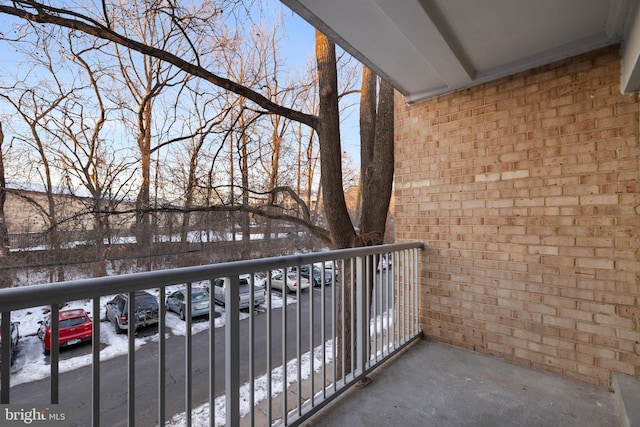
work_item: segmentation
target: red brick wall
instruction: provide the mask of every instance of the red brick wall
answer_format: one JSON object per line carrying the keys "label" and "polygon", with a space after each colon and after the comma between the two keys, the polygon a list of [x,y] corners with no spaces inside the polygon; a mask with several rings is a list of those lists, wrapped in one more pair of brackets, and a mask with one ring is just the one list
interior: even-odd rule
{"label": "red brick wall", "polygon": [[426,336],[608,387],[611,370],[640,376],[640,262],[639,105],[637,95],[620,95],[619,47],[610,47],[411,106],[399,94],[396,99],[396,241],[422,240],[426,245],[421,282],[420,320]]}

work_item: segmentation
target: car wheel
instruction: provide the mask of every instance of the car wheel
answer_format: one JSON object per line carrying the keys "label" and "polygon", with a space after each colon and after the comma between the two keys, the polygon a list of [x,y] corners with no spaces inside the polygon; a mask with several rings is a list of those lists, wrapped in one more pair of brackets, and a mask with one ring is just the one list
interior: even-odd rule
{"label": "car wheel", "polygon": [[116,334],[120,334],[124,333],[124,331],[119,325],[116,320],[116,322],[114,324],[114,329]]}
{"label": "car wheel", "polygon": [[183,320],[185,319],[184,311],[181,309],[179,313],[180,319]]}

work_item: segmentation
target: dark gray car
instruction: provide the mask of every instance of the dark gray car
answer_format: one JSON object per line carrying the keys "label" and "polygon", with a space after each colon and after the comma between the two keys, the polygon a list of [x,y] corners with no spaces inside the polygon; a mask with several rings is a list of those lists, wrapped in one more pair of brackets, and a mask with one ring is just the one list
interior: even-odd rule
{"label": "dark gray car", "polygon": [[[135,303],[134,307],[135,319],[134,330],[139,327],[156,324],[159,322],[159,305],[156,297],[146,291],[137,291],[135,294]],[[107,302],[106,309],[106,319],[113,323],[116,333],[120,334],[129,329],[128,310],[128,294],[118,294],[111,301]]]}
{"label": "dark gray car", "polygon": [[[337,282],[337,277],[334,277],[333,268],[325,268],[323,273],[323,267],[319,264],[312,264],[312,276],[310,279],[309,269],[309,265],[304,265],[300,266],[300,272],[301,276],[309,280],[312,279],[313,287],[330,285],[335,282]],[[296,267],[292,267],[291,271],[296,271]]]}

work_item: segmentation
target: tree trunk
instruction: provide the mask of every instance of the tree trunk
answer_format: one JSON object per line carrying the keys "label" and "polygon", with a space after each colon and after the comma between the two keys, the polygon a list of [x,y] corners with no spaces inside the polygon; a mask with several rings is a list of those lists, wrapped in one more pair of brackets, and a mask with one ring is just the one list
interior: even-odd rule
{"label": "tree trunk", "polygon": [[[339,123],[338,92],[335,47],[324,34],[316,30],[316,52],[319,92],[319,125],[317,129],[321,156],[321,177],[320,181],[323,191],[323,207],[331,235],[331,240],[335,248],[345,248],[355,246],[356,242],[356,234],[347,209],[342,186],[342,158]],[[338,312],[342,318],[337,322],[339,339],[344,340],[346,351],[336,362],[339,375],[350,373],[352,357],[350,347],[352,331],[350,326],[351,322],[352,311],[346,302],[351,301],[351,280],[346,277],[340,277],[340,286],[344,287],[344,300],[338,298]],[[338,292],[337,287],[333,292]]]}
{"label": "tree trunk", "polygon": [[323,206],[331,237],[332,244],[336,248],[345,248],[355,246],[356,240],[356,234],[347,209],[342,186],[342,153],[340,139],[340,122],[338,104],[338,91],[335,44],[329,41],[328,37],[316,30],[316,52],[319,92],[318,136],[321,155],[321,180],[323,191]]}
{"label": "tree trunk", "polygon": [[189,167],[187,184],[186,185],[184,207],[186,211],[182,214],[180,229],[180,244],[184,251],[189,247],[188,234],[191,215],[189,211],[193,203],[193,195],[196,183],[196,177],[197,157],[191,152]]}
{"label": "tree trunk", "polygon": [[[367,140],[362,135],[362,151],[364,159],[362,163],[362,194],[361,239],[364,246],[380,245],[384,243],[387,216],[391,197],[394,166],[394,120],[393,116],[394,100],[394,91],[392,86],[381,79],[378,100],[378,111],[374,114],[375,122],[372,126],[368,124]],[[376,277],[376,267],[379,261],[379,256],[374,256],[368,273],[369,277]],[[369,284],[369,292],[373,293],[374,283],[373,279]],[[375,86],[375,76],[371,75],[369,78]],[[363,76],[363,92],[365,85]],[[374,99],[370,104],[376,104]],[[365,109],[365,115],[370,110]]]}
{"label": "tree trunk", "polygon": [[100,195],[98,199],[94,199],[94,206],[96,207],[96,211],[94,214],[94,228],[93,232],[95,237],[95,247],[97,258],[97,260],[94,271],[94,277],[102,277],[107,275],[106,266],[108,259],[107,253],[104,243],[106,226],[105,225],[106,217],[104,214],[100,213],[102,205],[102,196]]}
{"label": "tree trunk", "polygon": [[356,224],[360,224],[362,216],[363,183],[366,170],[370,167],[373,160],[373,150],[375,141],[376,99],[376,76],[367,66],[363,65],[361,93],[360,94],[360,117],[359,121],[360,129],[360,161],[361,165],[359,181],[358,198],[356,206]]}
{"label": "tree trunk", "polygon": [[394,98],[394,88],[388,83],[381,79],[377,113],[376,115],[374,143],[371,158],[363,172],[363,189],[361,228],[361,238],[365,246],[382,244],[384,240],[386,221],[391,196],[394,168],[394,124],[393,120]]}
{"label": "tree trunk", "polygon": [[[148,100],[141,105],[142,111],[139,117],[139,124],[138,145],[141,158],[141,178],[140,187],[136,201],[136,241],[138,249],[138,253],[144,255],[149,253],[152,242],[150,224],[150,179],[151,157],[151,122],[152,118],[150,101]],[[150,257],[144,257],[142,263],[148,270],[152,269],[149,263]]]}
{"label": "tree trunk", "polygon": [[[242,196],[242,206],[249,206],[249,186],[248,163],[248,152],[247,148],[248,142],[244,113],[242,113],[240,124],[241,123],[242,134],[239,140],[241,147],[240,146],[241,158],[240,166],[241,172]],[[242,236],[241,255],[242,259],[248,258],[250,253],[250,221],[248,212],[241,212],[241,222]]]}
{"label": "tree trunk", "polygon": [[[37,141],[40,157],[43,163],[42,165],[44,172],[44,179],[47,203],[47,217],[49,224],[48,238],[55,257],[54,262],[57,266],[50,271],[49,280],[52,282],[65,280],[65,271],[60,259],[62,256],[62,238],[59,228],[56,201],[56,196],[54,195],[53,180],[50,165],[45,153],[45,148],[41,140],[38,137]],[[35,124],[31,124],[33,129],[32,133],[34,136],[37,132],[35,130]]]}

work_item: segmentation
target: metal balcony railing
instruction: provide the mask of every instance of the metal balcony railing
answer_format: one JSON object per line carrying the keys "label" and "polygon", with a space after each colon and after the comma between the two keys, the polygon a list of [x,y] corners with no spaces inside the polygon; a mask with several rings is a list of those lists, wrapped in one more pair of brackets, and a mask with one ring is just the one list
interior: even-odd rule
{"label": "metal balcony railing", "polygon": [[[0,290],[1,335],[8,338],[12,312],[44,306],[51,308],[51,343],[58,342],[60,303],[90,299],[94,317],[91,350],[91,374],[81,380],[88,389],[84,402],[66,401],[67,388],[75,385],[61,378],[59,348],[51,346],[48,402],[26,402],[65,406],[70,425],[228,425],[298,425],[363,378],[373,369],[420,335],[418,320],[419,271],[421,243],[398,244],[199,266]],[[137,290],[150,290],[158,296],[160,310],[156,344],[151,357],[136,350],[136,328],[128,328],[126,361],[122,356],[122,369],[126,371],[126,390],[106,390],[104,377],[111,374],[101,358],[101,330],[109,325],[99,316],[106,309],[101,304],[101,297],[123,293],[132,301]],[[194,319],[186,314],[184,337],[172,337],[166,326],[168,314],[164,304],[169,288],[181,283],[186,295],[185,312],[191,313],[191,292],[201,283],[208,284],[211,302],[208,326],[204,332],[193,333]],[[21,404],[25,402],[13,389],[9,345],[3,345],[0,351],[0,404]],[[257,307],[252,299],[246,312],[240,310],[240,281],[248,280],[251,296],[262,285],[267,296],[263,307]],[[213,298],[215,279],[224,279],[224,326],[216,328]],[[119,404],[108,401],[116,394],[124,398],[119,420],[104,409]],[[296,283],[294,292],[276,291],[277,272],[284,272],[282,287]],[[313,268],[318,286],[300,289],[305,277]],[[154,395],[152,408],[139,403],[141,390]],[[182,376],[184,388],[178,393],[168,383]],[[171,366],[177,344],[184,358],[177,366]],[[156,378],[143,373],[149,363],[154,363]],[[134,304],[129,304],[128,319],[135,319]],[[174,408],[178,394],[181,409]],[[282,297],[282,305],[273,302]]]}

